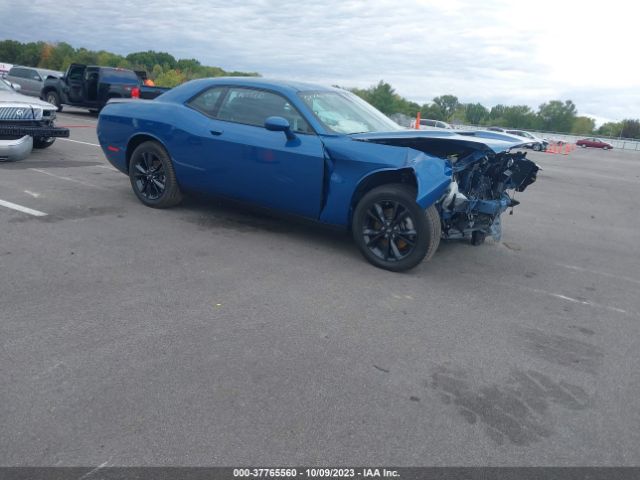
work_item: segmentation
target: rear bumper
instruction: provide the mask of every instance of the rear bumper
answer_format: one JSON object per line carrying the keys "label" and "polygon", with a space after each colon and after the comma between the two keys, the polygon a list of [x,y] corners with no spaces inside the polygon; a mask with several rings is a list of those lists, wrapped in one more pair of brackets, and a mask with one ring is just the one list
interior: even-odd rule
{"label": "rear bumper", "polygon": [[69,137],[69,129],[65,128],[42,126],[22,126],[13,124],[15,125],[0,125],[0,137],[4,136],[21,137],[27,135],[34,137],[50,138],[51,137]]}
{"label": "rear bumper", "polygon": [[31,153],[33,145],[33,137],[26,135],[18,139],[12,140],[4,140],[0,139],[0,161],[18,161],[24,159]]}

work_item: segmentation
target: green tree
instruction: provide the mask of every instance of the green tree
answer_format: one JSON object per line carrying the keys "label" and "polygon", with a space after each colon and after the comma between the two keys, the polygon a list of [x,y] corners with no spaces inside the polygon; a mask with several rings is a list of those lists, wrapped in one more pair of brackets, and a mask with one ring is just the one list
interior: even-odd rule
{"label": "green tree", "polygon": [[440,109],[441,115],[443,120],[449,120],[453,115],[459,105],[459,102],[457,97],[453,95],[443,95],[434,98],[433,103]]}
{"label": "green tree", "polygon": [[540,120],[541,128],[547,131],[560,132],[570,132],[577,113],[575,104],[570,99],[563,102],[559,100],[553,100],[548,103],[544,103],[540,105],[538,113]]}
{"label": "green tree", "polygon": [[623,125],[622,122],[606,122],[597,129],[597,134],[605,136],[614,137],[621,137]]}
{"label": "green tree", "polygon": [[43,42],[32,42],[23,44],[17,57],[15,63],[23,65],[32,66],[37,66],[40,62],[42,56],[42,52],[46,44]]}
{"label": "green tree", "polygon": [[12,40],[4,40],[0,42],[0,60],[3,62],[12,63],[10,64],[18,63],[18,59],[23,47],[22,43]]}
{"label": "green tree", "polygon": [[132,65],[144,68],[148,71],[151,71],[156,64],[163,65],[168,65],[167,71],[168,70],[176,68],[177,62],[175,58],[170,54],[166,52],[158,52],[150,50],[145,52],[135,52],[126,56],[126,60]]}
{"label": "green tree", "polygon": [[167,87],[171,88],[184,83],[187,79],[182,73],[174,69],[170,69],[157,76],[155,80],[155,85],[162,87]]}
{"label": "green tree", "polygon": [[464,115],[466,122],[472,125],[478,125],[482,123],[489,115],[489,110],[480,103],[470,103],[464,105]]}
{"label": "green tree", "polygon": [[635,139],[640,138],[640,120],[636,119],[626,119],[622,121],[622,127],[621,136],[625,138],[633,138]]}
{"label": "green tree", "polygon": [[432,103],[428,104],[424,104],[420,109],[421,113],[421,118],[426,119],[441,120],[445,120],[442,110],[436,105]]}
{"label": "green tree", "polygon": [[391,85],[381,80],[378,84],[367,89],[352,89],[351,91],[362,98],[382,112],[388,115],[396,113],[402,113],[409,116],[415,116],[419,108],[418,104],[409,101],[397,94]]}
{"label": "green tree", "polygon": [[581,116],[577,116],[574,120],[571,130],[571,133],[579,135],[588,135],[592,134],[595,128],[595,120],[589,117]]}
{"label": "green tree", "polygon": [[536,114],[531,109],[531,108],[525,105],[518,105],[514,106],[505,106],[502,117],[504,126],[521,129],[536,129]]}

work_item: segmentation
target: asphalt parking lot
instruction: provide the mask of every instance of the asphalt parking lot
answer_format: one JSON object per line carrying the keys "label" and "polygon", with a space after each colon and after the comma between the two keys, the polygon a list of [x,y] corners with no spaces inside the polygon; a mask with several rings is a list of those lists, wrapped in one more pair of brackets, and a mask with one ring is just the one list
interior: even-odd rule
{"label": "asphalt parking lot", "polygon": [[59,114],[59,125],[71,126],[71,137],[18,163],[0,165],[0,199],[47,214],[39,217],[0,206],[0,419],[0,464],[5,465],[397,465],[640,465],[640,230],[637,200],[640,184],[640,153],[580,149],[567,156],[529,153],[544,169],[537,182],[515,198],[523,203],[504,219],[504,241],[476,247],[460,242],[443,242],[432,261],[402,275],[369,266],[346,235],[245,210],[217,201],[190,198],[179,207],[162,211],[144,207],[132,193],[127,177],[111,169],[97,145],[94,115],[79,112]]}

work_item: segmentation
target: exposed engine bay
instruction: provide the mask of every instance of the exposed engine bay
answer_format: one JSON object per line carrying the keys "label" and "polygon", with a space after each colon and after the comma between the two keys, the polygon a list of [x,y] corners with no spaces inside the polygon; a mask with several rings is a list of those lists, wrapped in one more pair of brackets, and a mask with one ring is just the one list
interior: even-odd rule
{"label": "exposed engine bay", "polygon": [[488,154],[481,152],[476,152],[461,159],[454,157],[449,158],[453,171],[451,187],[438,205],[442,221],[442,230],[443,238],[471,238],[473,244],[481,244],[486,235],[492,235],[496,241],[501,237],[500,215],[506,210],[520,203],[507,191],[522,192],[535,181],[539,167],[532,161],[526,158],[526,152]]}

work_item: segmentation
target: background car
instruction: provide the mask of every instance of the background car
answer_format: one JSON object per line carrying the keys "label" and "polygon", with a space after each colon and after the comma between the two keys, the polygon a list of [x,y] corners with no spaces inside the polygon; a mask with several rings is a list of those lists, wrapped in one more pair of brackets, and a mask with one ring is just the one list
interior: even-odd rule
{"label": "background car", "polygon": [[531,140],[531,144],[525,145],[536,151],[545,151],[549,145],[549,141],[541,138],[534,135],[529,132],[521,130],[506,130],[505,134],[506,133],[524,138]]}
{"label": "background car", "polygon": [[588,137],[590,138],[581,139],[576,142],[576,145],[580,146],[584,148],[588,147],[595,148],[601,148],[605,150],[614,149],[612,145],[600,139],[592,137]]}
{"label": "background car", "polygon": [[5,77],[8,80],[13,83],[21,86],[21,93],[27,95],[39,97],[45,81],[48,77],[54,77],[58,78],[62,76],[62,72],[44,69],[20,66],[13,66]]}
{"label": "background car", "polygon": [[31,152],[32,148],[44,149],[52,145],[57,137],[69,137],[69,129],[55,127],[54,122],[56,115],[56,107],[39,99],[20,94],[12,87],[9,81],[1,80],[0,88],[0,161],[17,161],[26,158]]}
{"label": "background car", "polygon": [[[433,128],[442,129],[453,129],[453,126],[443,121],[436,120],[430,119],[420,119],[420,129],[429,129]],[[411,128],[415,128],[415,121],[414,119],[411,125]]]}

